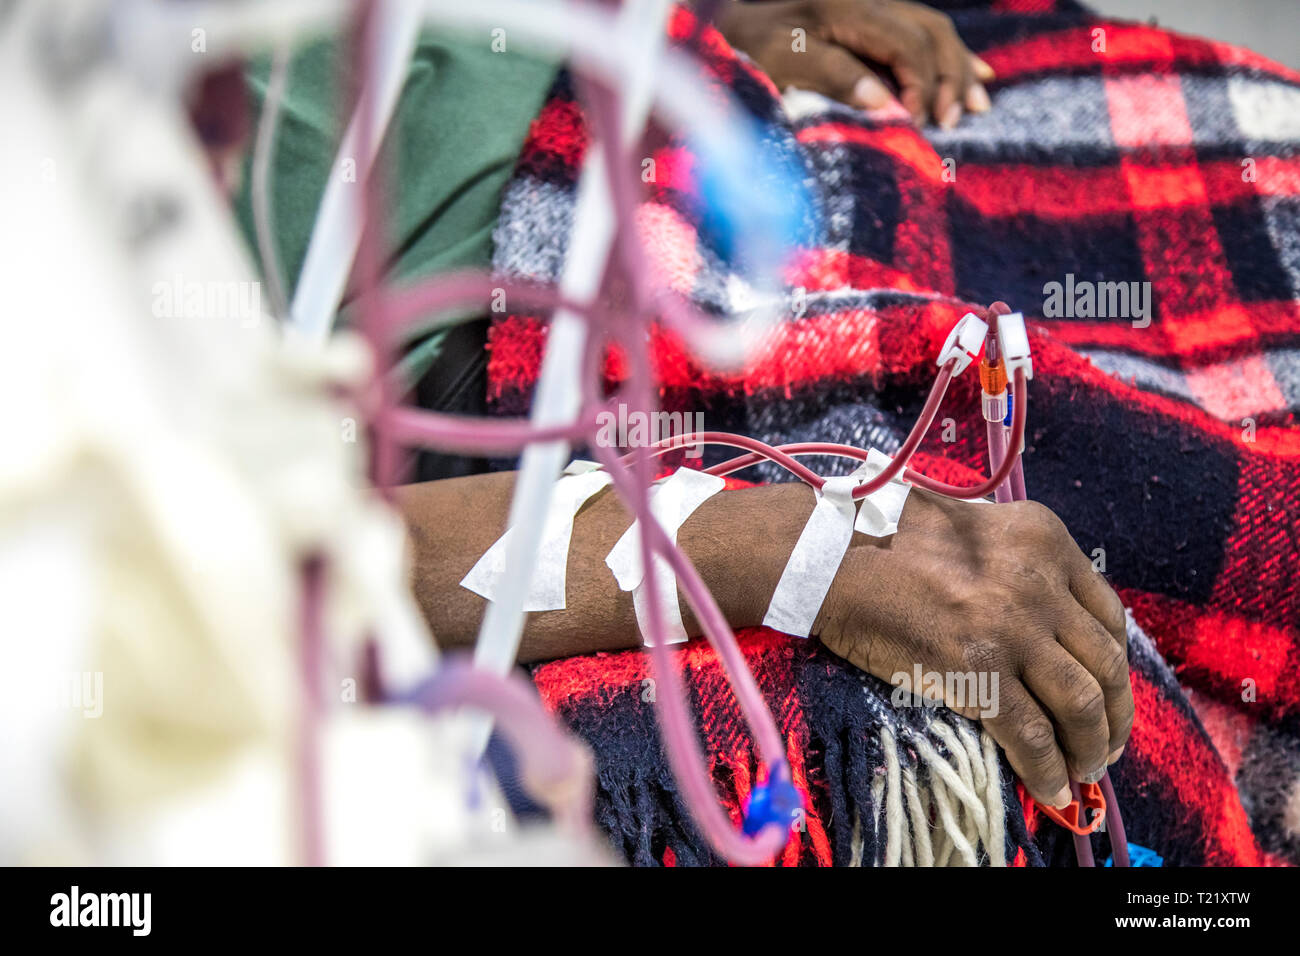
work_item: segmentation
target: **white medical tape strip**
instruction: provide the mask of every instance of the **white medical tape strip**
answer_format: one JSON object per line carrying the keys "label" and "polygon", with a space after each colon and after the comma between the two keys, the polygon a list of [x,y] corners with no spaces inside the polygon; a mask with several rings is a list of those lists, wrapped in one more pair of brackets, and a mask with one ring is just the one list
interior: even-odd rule
{"label": "white medical tape strip", "polygon": [[782,573],[763,621],[764,625],[795,636],[807,637],[850,543],[855,519],[855,503],[850,493],[859,483],[864,466],[849,476],[827,478],[822,489],[816,493],[816,503]]}
{"label": "white medical tape strip", "polygon": [[863,499],[860,505],[852,498],[852,490],[884,469],[891,462],[889,457],[872,448],[863,464],[848,476],[828,478],[817,496],[817,502],[792,552],[771,599],[763,625],[803,638],[808,636],[851,541],[854,530],[876,537],[885,537],[895,532],[910,486],[898,480],[892,481]]}
{"label": "white medical tape strip", "polygon": [[[655,520],[660,524],[670,541],[675,544],[680,527],[701,504],[725,487],[724,479],[687,468],[681,468],[651,490],[650,509]],[[644,586],[645,572],[641,559],[639,522],[634,522],[606,556],[605,562],[612,572],[621,590],[633,592],[634,609],[644,642],[649,646],[649,607]],[[675,577],[667,560],[655,553],[652,557],[652,570],[658,590],[661,617],[666,633],[666,643],[680,643],[687,640],[678,597]]]}
{"label": "white medical tape strip", "polygon": [[[895,533],[907,498],[912,485],[896,477],[862,500],[854,524],[854,530],[873,537],[886,537]],[[872,447],[868,453],[868,457],[859,472],[865,469],[865,479],[868,480],[881,472],[891,463],[892,458]]]}
{"label": "white medical tape strip", "polygon": [[[525,612],[560,610],[566,608],[566,584],[567,560],[576,514],[587,500],[611,482],[610,475],[593,462],[576,460],[566,467],[561,478],[555,483],[543,531],[543,537],[524,606]],[[490,547],[460,583],[464,587],[490,601],[494,600],[505,574],[506,554],[513,528],[508,530]]]}

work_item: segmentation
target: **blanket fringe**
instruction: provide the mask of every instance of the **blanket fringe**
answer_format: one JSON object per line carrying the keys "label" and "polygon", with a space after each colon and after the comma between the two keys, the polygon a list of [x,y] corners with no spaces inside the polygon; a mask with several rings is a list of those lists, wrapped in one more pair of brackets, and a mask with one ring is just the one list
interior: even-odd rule
{"label": "blanket fringe", "polygon": [[[838,762],[833,756],[811,773],[801,760],[796,784],[805,795],[807,810],[795,826],[791,843],[779,858],[780,865],[835,864],[854,866],[1005,866],[1018,855],[1032,865],[1042,861],[1025,831],[1013,780],[990,737],[965,719],[945,712],[945,717],[930,718],[924,730],[885,726],[839,770],[839,780],[830,777]],[[607,765],[601,775],[598,798],[598,821],[629,860],[641,864],[705,865],[719,862],[693,828],[671,776],[650,780],[639,776],[645,765],[631,768],[631,781]],[[721,799],[738,826],[757,771],[750,755],[738,753],[714,766]],[[791,756],[805,750],[792,742]]]}
{"label": "blanket fringe", "polygon": [[[1034,867],[1045,863],[1026,827],[1012,771],[990,737],[976,723],[938,704],[894,702],[892,685],[841,663],[821,647],[759,632],[747,645],[751,666],[766,674],[779,707],[792,781],[803,796],[804,810],[791,821],[792,839],[776,862],[780,865],[921,866],[1005,866],[1012,860]],[[661,747],[653,708],[641,699],[639,682],[616,682],[582,720],[562,702],[559,709],[595,750],[598,778],[595,817],[618,853],[634,865],[715,865],[723,862],[696,830]],[[694,702],[709,701],[709,709],[699,714],[717,797],[737,827],[761,770],[741,715],[726,704],[723,678],[708,660],[690,668]],[[624,660],[600,661],[604,674]],[[542,669],[548,693],[559,688]]]}
{"label": "blanket fringe", "polygon": [[[922,735],[912,735],[912,748],[900,747],[891,728],[882,728],[879,739],[884,761],[883,771],[873,780],[872,793],[877,828],[882,804],[884,820],[884,852],[878,863],[885,866],[1007,866],[1005,815],[1001,774],[994,742],[981,730],[978,740],[970,727],[955,728],[937,719],[929,728],[944,748],[944,753]],[[859,825],[855,823],[850,865],[862,866],[869,853]]]}

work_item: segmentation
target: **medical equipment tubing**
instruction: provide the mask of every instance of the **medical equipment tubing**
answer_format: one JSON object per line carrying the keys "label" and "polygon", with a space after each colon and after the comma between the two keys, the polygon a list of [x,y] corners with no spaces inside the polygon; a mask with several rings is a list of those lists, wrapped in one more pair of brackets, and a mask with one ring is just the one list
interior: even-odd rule
{"label": "medical equipment tubing", "polygon": [[[631,26],[663,22],[663,0],[633,0],[618,19],[594,9],[565,6],[566,27],[559,29],[532,5],[495,0],[472,8],[421,7],[427,18],[517,24],[519,34],[566,49],[594,121],[570,258],[576,262],[557,292],[479,272],[438,277],[404,290],[389,290],[378,279],[384,219],[376,169],[369,169],[358,217],[328,195],[310,246],[340,266],[329,281],[300,283],[291,312],[312,336],[318,336],[324,304],[338,299],[337,279],[355,236],[361,326],[377,357],[375,382],[357,397],[375,434],[376,478],[381,488],[394,475],[392,451],[398,444],[493,455],[525,450],[525,464],[510,517],[516,535],[507,559],[511,568],[531,570],[549,493],[570,444],[586,439],[610,476],[615,492],[640,524],[641,565],[650,570],[656,554],[666,560],[723,663],[766,769],[755,789],[742,835],[718,806],[665,635],[657,588],[674,585],[646,573],[648,641],[659,691],[655,698],[668,756],[692,815],[714,848],[732,863],[766,863],[788,841],[790,820],[780,814],[799,803],[785,759],[784,744],[727,622],[687,556],[673,544],[653,517],[649,503],[653,457],[677,447],[708,443],[734,446],[746,453],[707,470],[726,475],[766,458],[819,490],[826,480],[795,460],[805,454],[866,459],[867,451],[842,444],[801,443],[775,447],[744,436],[714,431],[679,436],[621,455],[595,441],[596,413],[617,400],[648,414],[656,405],[646,341],[655,316],[700,353],[722,352],[719,343],[739,339],[752,346],[756,335],[738,335],[658,287],[636,235],[636,182],[628,154],[654,99],[666,113],[715,146],[705,153],[727,163],[753,149],[727,106],[720,113],[703,98],[665,96],[675,88],[689,90],[694,78],[676,52],[635,48]],[[503,289],[515,312],[522,306],[555,311],[533,416],[529,421],[467,419],[399,407],[383,379],[404,334],[434,314],[474,302]],[[1010,428],[989,426],[991,476],[968,488],[937,481],[907,466],[931,425],[952,379],[970,360],[943,354],[938,375],[918,420],[888,467],[853,490],[859,500],[897,477],[941,494],[968,499],[1023,485],[1020,467],[1032,368],[1014,367]],[[392,76],[405,64],[412,19],[376,17],[388,3],[366,3],[356,51],[364,81],[349,136],[362,158],[373,157],[394,97]],[[480,668],[445,670],[421,701],[430,708],[469,702],[503,717],[508,735],[518,735],[521,704],[515,692]],[[512,661],[523,619],[527,572],[509,602],[488,609],[478,662],[499,672]],[[632,308],[618,314],[597,301],[610,243],[633,286]],[[627,360],[627,377],[612,397],[600,395],[602,357],[609,346],[618,346]],[[380,42],[368,34],[376,22],[387,25]]]}

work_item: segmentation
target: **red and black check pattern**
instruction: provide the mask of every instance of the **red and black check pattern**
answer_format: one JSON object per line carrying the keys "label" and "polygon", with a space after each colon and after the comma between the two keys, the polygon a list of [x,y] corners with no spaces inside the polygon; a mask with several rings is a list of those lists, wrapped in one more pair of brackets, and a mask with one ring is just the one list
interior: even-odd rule
{"label": "red and black check pattern", "polygon": [[[818,205],[817,240],[801,250],[785,279],[806,305],[743,373],[727,377],[701,371],[676,342],[661,336],[653,353],[667,404],[705,411],[711,426],[743,430],[769,441],[821,439],[891,444],[918,408],[942,337],[969,305],[1003,299],[1031,318],[1035,365],[1025,469],[1030,492],[1062,516],[1085,553],[1104,553],[1105,571],[1160,652],[1133,660],[1138,721],[1120,776],[1121,795],[1134,807],[1130,837],[1175,861],[1226,863],[1300,857],[1294,810],[1300,775],[1300,477],[1300,75],[1243,50],[1142,25],[1098,19],[1070,2],[1005,1],[951,9],[962,37],[997,71],[990,114],[966,117],[955,130],[916,132],[900,114],[860,114],[806,93],[780,98],[765,78],[708,30],[699,44],[711,81],[729,88],[770,129],[773,146],[797,152]],[[586,134],[581,112],[563,79],[536,121],[503,204],[495,261],[502,272],[545,280],[558,277]],[[737,281],[697,213],[696,173],[690,151],[671,142],[654,150],[657,176],[640,208],[639,228],[664,282],[709,310],[724,311]],[[502,412],[524,408],[539,367],[545,322],[531,315],[498,320],[491,334],[490,397]],[[1067,279],[1151,284],[1151,324],[1139,329],[1130,318],[1044,318],[1045,284]],[[920,461],[934,471],[983,467],[985,453],[974,378],[956,382],[940,416],[954,419],[951,443],[932,436]],[[538,675],[556,706],[579,725],[607,691],[603,659],[550,664]],[[683,11],[672,22],[673,39],[686,43],[696,30]],[[693,669],[713,667],[707,649],[690,649]]]}

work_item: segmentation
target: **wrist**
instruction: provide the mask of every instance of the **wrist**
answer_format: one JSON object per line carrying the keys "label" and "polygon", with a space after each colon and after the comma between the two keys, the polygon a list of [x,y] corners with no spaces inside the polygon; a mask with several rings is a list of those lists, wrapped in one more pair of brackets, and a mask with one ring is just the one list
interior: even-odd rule
{"label": "wrist", "polygon": [[[761,625],[777,583],[815,503],[813,491],[802,482],[790,482],[721,492],[702,506],[681,528],[678,541],[695,566],[733,629]],[[703,631],[687,605],[683,604],[684,621],[692,634]]]}

